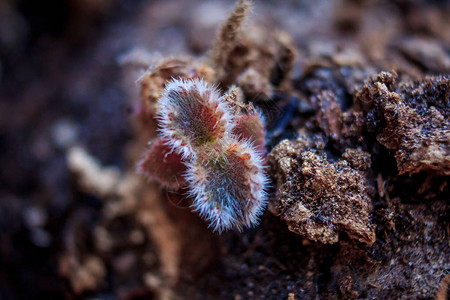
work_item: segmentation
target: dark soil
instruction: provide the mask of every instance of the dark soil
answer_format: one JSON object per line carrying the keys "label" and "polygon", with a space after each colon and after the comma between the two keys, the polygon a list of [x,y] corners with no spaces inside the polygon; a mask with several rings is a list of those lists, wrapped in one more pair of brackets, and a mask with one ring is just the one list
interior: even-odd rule
{"label": "dark soil", "polygon": [[[80,187],[76,176],[69,171],[66,155],[73,146],[83,146],[104,165],[113,166],[123,173],[136,170],[134,161],[140,159],[130,148],[137,138],[133,118],[140,91],[136,81],[144,69],[153,64],[156,51],[165,56],[179,54],[204,55],[210,48],[220,24],[232,10],[233,2],[185,1],[8,1],[0,5],[0,299],[66,298],[135,299],[169,298],[192,299],[309,299],[314,298],[433,299],[450,270],[449,222],[450,130],[450,5],[444,1],[282,1],[257,1],[250,16],[265,35],[252,49],[244,39],[231,57],[246,57],[247,61],[229,60],[221,86],[239,82],[248,98],[263,111],[267,122],[267,147],[272,182],[269,191],[269,206],[258,227],[241,232],[211,233],[202,220],[188,208],[189,202],[180,195],[153,187],[132,212],[111,213],[120,196],[101,197]],[[181,247],[177,260],[177,280],[171,280],[158,246],[165,240],[179,239]],[[161,210],[168,212],[165,221],[179,234],[169,235],[166,226],[140,212],[154,209],[151,198],[164,199]],[[292,48],[285,37],[292,37]],[[260,66],[248,69],[264,59]],[[255,63],[249,57],[259,57]]]}

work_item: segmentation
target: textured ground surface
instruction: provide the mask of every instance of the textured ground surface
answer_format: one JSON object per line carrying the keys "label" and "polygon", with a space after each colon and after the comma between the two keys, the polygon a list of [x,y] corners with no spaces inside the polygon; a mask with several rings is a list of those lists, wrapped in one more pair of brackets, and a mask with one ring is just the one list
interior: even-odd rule
{"label": "textured ground surface", "polygon": [[[219,25],[231,11],[233,2],[133,1],[46,1],[48,5],[13,0],[0,3],[0,282],[0,299],[93,296],[107,300],[113,295],[126,299],[152,298],[227,299],[392,298],[431,299],[436,295],[441,281],[450,270],[449,185],[450,26],[446,1],[315,1],[313,7],[310,1],[257,1],[250,17],[259,27],[246,24],[250,37],[264,36],[253,44],[251,37],[234,50],[237,57],[246,57],[247,61],[229,59],[229,76],[220,80],[240,83],[249,98],[264,111],[268,123],[267,146],[272,184],[269,208],[258,227],[239,233],[212,234],[200,218],[192,214],[180,194],[164,192],[133,174],[149,134],[131,125],[140,90],[135,82],[143,70],[157,61],[154,57],[181,54],[202,55],[209,50]],[[83,166],[79,175],[90,170],[83,188],[68,166]],[[75,145],[84,147],[102,165],[113,166],[104,170]],[[290,38],[297,55],[291,70],[290,56]]]}

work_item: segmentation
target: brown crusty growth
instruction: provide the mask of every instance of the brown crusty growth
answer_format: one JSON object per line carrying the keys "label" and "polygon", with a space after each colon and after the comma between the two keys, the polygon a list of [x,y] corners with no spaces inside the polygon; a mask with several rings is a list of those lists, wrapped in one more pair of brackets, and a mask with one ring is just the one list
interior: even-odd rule
{"label": "brown crusty growth", "polygon": [[[287,222],[289,230],[302,235],[312,240],[332,244],[338,242],[340,232],[345,232],[352,238],[370,245],[376,241],[375,233],[369,217],[372,210],[372,206],[365,172],[356,168],[368,168],[371,155],[360,150],[351,150],[344,158],[353,154],[358,157],[350,163],[343,159],[331,163],[319,144],[301,137],[295,142],[284,140],[273,149],[269,155],[269,163],[274,176],[276,194],[269,204],[269,208],[274,215],[279,215]],[[359,166],[354,169],[353,164]]]}
{"label": "brown crusty growth", "polygon": [[443,76],[426,78],[422,81],[397,84],[397,74],[381,72],[373,82],[366,84],[356,96],[356,101],[362,108],[375,117],[375,120],[381,124],[381,129],[377,137],[378,142],[389,149],[395,150],[395,157],[399,174],[407,173],[412,174],[422,171],[430,171],[442,176],[450,176],[450,127],[448,106],[450,101],[450,76]]}

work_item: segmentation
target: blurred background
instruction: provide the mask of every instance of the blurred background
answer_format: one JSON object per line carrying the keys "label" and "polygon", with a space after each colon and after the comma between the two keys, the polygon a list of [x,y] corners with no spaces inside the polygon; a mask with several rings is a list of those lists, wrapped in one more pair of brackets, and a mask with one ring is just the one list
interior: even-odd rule
{"label": "blurred background", "polygon": [[[130,103],[138,97],[139,91],[136,81],[140,73],[158,57],[179,54],[202,55],[209,49],[219,25],[232,9],[234,1],[54,0],[0,0],[0,299],[70,298],[75,294],[66,280],[58,272],[58,261],[67,241],[67,233],[75,217],[87,232],[95,223],[102,205],[99,199],[79,191],[66,165],[66,149],[81,144],[103,163],[123,170],[127,167],[124,152],[125,146],[132,136],[129,118],[132,108]],[[338,49],[348,50],[352,59],[371,62],[375,69],[394,65],[384,58],[393,56],[408,65],[412,74],[449,74],[450,12],[448,1],[398,0],[394,1],[356,0],[328,1],[265,1],[255,1],[251,19],[266,26],[277,27],[290,33],[300,53],[294,77],[302,72],[301,56],[316,54],[326,55]],[[151,297],[139,283],[115,279],[108,268],[107,284],[86,294],[108,299],[123,289],[124,298],[134,299]],[[358,57],[351,49],[356,49],[366,56]]]}

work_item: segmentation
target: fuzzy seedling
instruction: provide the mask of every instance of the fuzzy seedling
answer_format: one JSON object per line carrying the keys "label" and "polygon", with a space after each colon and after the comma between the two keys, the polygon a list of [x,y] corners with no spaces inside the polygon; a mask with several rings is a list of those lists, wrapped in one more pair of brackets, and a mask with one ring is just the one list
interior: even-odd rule
{"label": "fuzzy seedling", "polygon": [[186,184],[183,174],[186,172],[186,167],[182,159],[181,155],[173,151],[172,150],[163,139],[156,139],[150,146],[149,150],[145,154],[144,159],[139,164],[138,171],[146,176],[150,180],[154,180],[159,182],[163,186],[170,189],[178,189]]}
{"label": "fuzzy seedling", "polygon": [[264,186],[267,180],[263,170],[262,162],[258,153],[249,144],[236,141],[227,145],[223,152],[217,157],[202,155],[194,161],[188,164],[186,179],[190,187],[190,192],[194,199],[194,206],[196,211],[210,222],[210,226],[220,232],[227,229],[234,228],[240,229],[244,226],[248,227],[257,222],[259,216],[263,212],[265,195]]}
{"label": "fuzzy seedling", "polygon": [[213,150],[214,146],[219,145],[226,141],[234,125],[230,108],[221,99],[218,90],[213,87],[209,87],[203,80],[174,80],[168,83],[162,97],[158,101],[159,112],[158,113],[158,120],[160,124],[160,134],[174,150],[185,158],[195,158],[198,152]]}
{"label": "fuzzy seedling", "polygon": [[[256,224],[266,205],[266,195],[264,189],[267,179],[263,164],[263,152],[264,136],[263,123],[255,109],[248,110],[231,104],[229,95],[221,96],[216,88],[199,79],[191,80],[173,80],[167,84],[164,92],[158,103],[159,138],[153,144],[140,164],[142,173],[168,187],[173,187],[169,178],[183,178],[178,186],[185,184],[193,201],[193,207],[210,225],[215,230],[221,232],[228,229],[240,229]],[[180,165],[186,166],[183,171]]]}
{"label": "fuzzy seedling", "polygon": [[265,152],[264,145],[265,145],[264,130],[264,124],[262,118],[258,112],[254,111],[250,113],[242,115],[237,118],[235,122],[236,124],[233,129],[233,133],[237,136],[239,140],[244,141],[248,141],[252,142],[255,148],[262,154]]}

